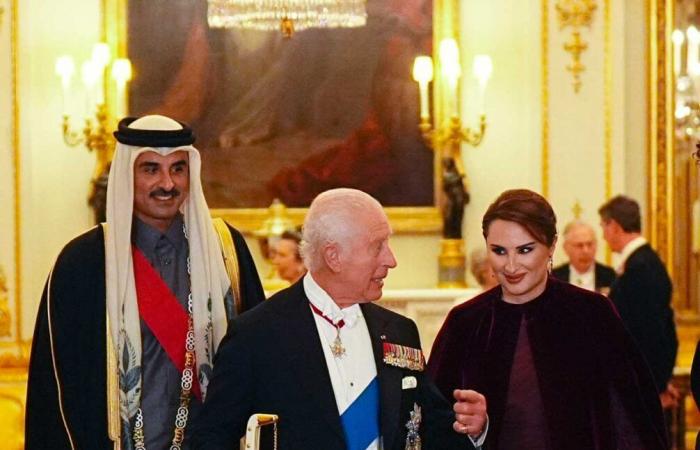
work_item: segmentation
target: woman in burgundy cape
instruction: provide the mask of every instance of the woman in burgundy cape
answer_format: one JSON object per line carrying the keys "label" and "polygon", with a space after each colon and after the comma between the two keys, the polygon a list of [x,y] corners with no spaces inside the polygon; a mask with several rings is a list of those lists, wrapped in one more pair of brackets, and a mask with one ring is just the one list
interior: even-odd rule
{"label": "woman in burgundy cape", "polygon": [[451,396],[454,389],[473,389],[485,395],[488,403],[489,424],[485,448],[492,450],[583,450],[666,449],[667,445],[659,398],[644,360],[633,344],[610,301],[604,296],[581,289],[548,276],[556,240],[556,218],[551,207],[542,196],[527,190],[511,190],[503,193],[487,210],[482,225],[489,259],[500,285],[453,309],[444,323],[431,352],[429,371],[444,395]]}

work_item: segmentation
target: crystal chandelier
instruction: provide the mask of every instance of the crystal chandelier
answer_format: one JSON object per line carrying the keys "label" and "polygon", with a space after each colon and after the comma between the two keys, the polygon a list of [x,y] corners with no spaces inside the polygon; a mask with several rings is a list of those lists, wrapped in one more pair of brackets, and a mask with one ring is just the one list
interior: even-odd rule
{"label": "crystal chandelier", "polygon": [[208,21],[210,26],[214,28],[242,28],[262,30],[271,30],[280,29],[287,36],[291,36],[292,32],[312,28],[335,28],[342,27],[347,28],[364,26],[366,22],[365,0],[208,0]]}

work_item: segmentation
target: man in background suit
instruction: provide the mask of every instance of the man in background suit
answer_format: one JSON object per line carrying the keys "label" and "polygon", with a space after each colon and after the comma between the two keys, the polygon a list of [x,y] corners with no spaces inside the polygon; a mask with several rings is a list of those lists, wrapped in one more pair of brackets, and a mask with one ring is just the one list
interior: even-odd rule
{"label": "man in background suit", "polygon": [[621,255],[616,270],[618,277],[611,289],[610,296],[626,326],[646,359],[653,374],[662,405],[666,409],[674,406],[677,401],[677,392],[670,383],[677,353],[678,343],[671,304],[672,283],[661,259],[641,235],[641,221],[640,208],[636,201],[628,197],[620,195],[613,198],[599,208],[603,235],[612,250]]}
{"label": "man in background suit", "polygon": [[613,269],[595,261],[597,242],[595,232],[590,225],[579,220],[568,223],[564,230],[564,239],[563,248],[570,261],[553,269],[552,274],[559,279],[589,290],[599,292],[607,295],[615,278],[615,273]]}
{"label": "man in background suit", "polygon": [[340,450],[415,449],[466,449],[484,442],[486,423],[486,400],[474,391],[456,390],[454,412],[425,373],[417,328],[413,321],[372,303],[381,297],[385,276],[397,264],[389,244],[391,229],[381,205],[369,195],[355,189],[335,189],[321,194],[311,203],[304,225],[301,252],[309,271],[303,278],[232,324],[218,353],[208,400],[192,435],[195,449],[213,450],[233,448],[245,431],[247,419],[253,412],[279,415],[278,449]]}

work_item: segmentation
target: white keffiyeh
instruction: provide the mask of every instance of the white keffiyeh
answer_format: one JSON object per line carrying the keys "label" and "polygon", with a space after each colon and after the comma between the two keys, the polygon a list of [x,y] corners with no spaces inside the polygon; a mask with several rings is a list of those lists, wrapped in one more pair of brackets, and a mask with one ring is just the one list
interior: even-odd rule
{"label": "white keffiyeh", "polygon": [[[105,261],[107,310],[112,340],[115,344],[120,373],[120,410],[122,421],[128,423],[135,414],[140,405],[141,383],[140,369],[142,352],[139,314],[133,270],[131,233],[134,196],[134,162],[142,152],[152,151],[164,156],[177,151],[187,151],[189,156],[189,194],[181,206],[188,238],[191,275],[190,282],[193,301],[193,316],[197,369],[203,399],[206,394],[208,377],[202,375],[202,369],[211,368],[213,356],[226,331],[227,322],[224,304],[224,298],[231,285],[224,265],[220,246],[203,193],[200,176],[201,161],[199,152],[191,145],[176,147],[137,147],[118,143],[110,171],[107,198],[106,256]],[[170,130],[183,128],[176,121],[160,116],[147,116],[132,123],[129,128],[155,130]]]}

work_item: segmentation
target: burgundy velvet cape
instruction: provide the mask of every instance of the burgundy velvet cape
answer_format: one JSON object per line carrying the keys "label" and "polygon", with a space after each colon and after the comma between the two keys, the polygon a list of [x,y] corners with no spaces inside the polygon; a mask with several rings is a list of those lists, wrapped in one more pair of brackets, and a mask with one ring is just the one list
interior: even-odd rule
{"label": "burgundy velvet cape", "polygon": [[[648,368],[609,300],[605,297],[554,279],[550,277],[543,295],[523,305],[508,304],[503,301],[500,285],[453,309],[448,316],[433,346],[428,367],[429,373],[445,396],[451,399],[453,388],[473,389],[485,395],[489,417],[489,428],[485,448],[498,449],[499,430],[504,414],[512,362],[521,316],[525,315],[550,441],[547,448],[554,450],[663,449],[667,447],[660,402]],[[631,437],[643,444],[629,446],[623,441]]]}

